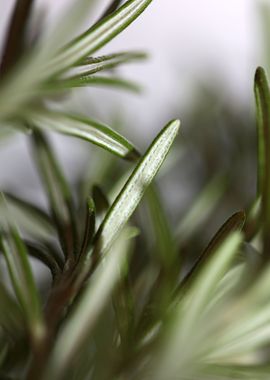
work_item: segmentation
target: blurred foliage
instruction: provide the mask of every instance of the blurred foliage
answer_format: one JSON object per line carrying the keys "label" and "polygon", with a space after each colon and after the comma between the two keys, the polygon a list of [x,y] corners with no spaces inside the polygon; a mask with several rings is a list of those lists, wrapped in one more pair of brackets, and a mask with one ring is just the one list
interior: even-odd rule
{"label": "blurred foliage", "polygon": [[[142,52],[124,52],[97,57],[92,55],[134,21],[152,1],[146,0],[111,1],[97,23],[67,44],[63,44],[69,24],[79,24],[89,7],[88,0],[79,0],[69,11],[69,19],[54,27],[55,41],[47,41],[45,31],[39,31],[39,39],[32,46],[26,38],[33,1],[17,0],[7,33],[1,67],[0,98],[0,123],[15,133],[18,129],[29,134],[32,157],[48,201],[48,207],[45,211],[21,198],[19,188],[15,195],[6,190],[1,196],[0,245],[3,258],[0,288],[0,379],[55,380],[121,379],[190,380],[268,379],[270,367],[270,303],[269,297],[270,275],[269,259],[270,229],[270,92],[265,71],[258,67],[255,77],[257,133],[251,111],[220,99],[220,87],[199,87],[192,106],[182,118],[186,126],[180,138],[176,138],[180,123],[176,120],[169,122],[160,132],[142,156],[133,144],[113,128],[84,116],[55,111],[47,101],[61,102],[61,95],[76,87],[95,84],[112,85],[134,91],[134,84],[112,75],[110,69],[127,62],[146,57]],[[89,164],[73,187],[69,184],[47,135],[50,130],[85,140],[102,148],[91,155]],[[51,274],[51,281],[34,278],[31,257],[40,261]],[[154,179],[170,150],[158,180]],[[95,74],[106,71],[106,78]],[[14,31],[21,35],[14,39]]]}

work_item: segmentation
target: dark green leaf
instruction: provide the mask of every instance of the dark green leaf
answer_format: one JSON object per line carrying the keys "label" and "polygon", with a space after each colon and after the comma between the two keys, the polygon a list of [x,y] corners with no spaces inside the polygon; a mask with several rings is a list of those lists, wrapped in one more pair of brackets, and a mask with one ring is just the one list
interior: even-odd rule
{"label": "dark green leaf", "polygon": [[255,77],[255,92],[257,111],[257,124],[258,146],[258,195],[261,196],[261,219],[263,230],[263,254],[266,260],[270,258],[270,237],[269,233],[270,229],[270,95],[269,86],[265,72],[262,68],[258,68]]}
{"label": "dark green leaf", "polygon": [[1,75],[6,74],[18,60],[23,51],[25,40],[26,29],[28,25],[32,7],[34,0],[17,0],[12,14],[7,34],[2,57],[1,61],[0,70]]}
{"label": "dark green leaf", "polygon": [[109,5],[104,12],[101,17],[100,16],[99,22],[101,21],[111,14],[116,11],[119,6],[123,1],[124,0],[111,0],[110,4]]}
{"label": "dark green leaf", "polygon": [[13,298],[4,285],[0,281],[0,307],[1,311],[0,316],[0,326],[12,336],[16,338],[16,335],[21,331],[23,327],[23,323],[22,314],[20,309],[18,305]]}
{"label": "dark green leaf", "polygon": [[72,196],[72,193],[56,159],[45,137],[40,132],[36,131],[32,133],[32,144],[36,160],[37,167],[47,193],[52,215],[58,230],[59,239],[62,245],[63,250],[66,255],[73,255],[75,252],[77,240],[77,228],[74,214],[75,214]]}
{"label": "dark green leaf", "polygon": [[[1,248],[4,254],[11,280],[16,296],[20,303],[29,324],[29,327],[35,337],[39,337],[43,332],[43,326],[40,300],[29,261],[26,248],[16,228],[15,224],[10,224],[10,219],[7,218],[6,223],[1,226],[1,233],[0,240]],[[9,211],[7,206],[7,216]],[[5,202],[3,197],[2,202]]]}
{"label": "dark green leaf", "polygon": [[86,218],[84,234],[83,239],[82,246],[80,250],[80,254],[83,255],[89,250],[89,247],[95,232],[96,222],[96,208],[95,203],[92,198],[89,197],[87,201],[86,210]]}
{"label": "dark green leaf", "polygon": [[[19,227],[25,232],[32,236],[40,238],[47,239],[52,237],[54,233],[54,229],[53,222],[47,214],[42,210],[30,203],[18,197],[13,194],[8,192],[3,192],[5,198],[12,212],[12,217],[16,218],[16,222]],[[1,215],[0,218],[1,221]]]}
{"label": "dark green leaf", "polygon": [[99,216],[100,218],[104,218],[103,217],[109,208],[110,206],[109,202],[101,187],[97,185],[94,185],[92,189],[92,194],[94,202],[96,206],[96,210],[97,216]]}
{"label": "dark green leaf", "polygon": [[61,272],[61,268],[51,251],[50,253],[47,248],[41,244],[29,241],[25,241],[25,244],[27,248],[28,253],[34,258],[40,261],[46,266],[50,269],[54,281]]}
{"label": "dark green leaf", "polygon": [[187,274],[181,283],[181,287],[187,283],[200,269],[204,264],[214,253],[218,251],[219,247],[228,239],[230,235],[237,231],[241,231],[244,225],[246,217],[244,212],[240,211],[232,215],[221,227],[212,239],[206,248],[203,252],[199,257],[191,269]]}

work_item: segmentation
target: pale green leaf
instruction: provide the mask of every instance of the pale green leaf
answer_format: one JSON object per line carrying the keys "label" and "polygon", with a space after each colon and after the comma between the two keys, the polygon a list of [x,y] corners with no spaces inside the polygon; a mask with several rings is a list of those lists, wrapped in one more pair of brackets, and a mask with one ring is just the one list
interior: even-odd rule
{"label": "pale green leaf", "polygon": [[139,162],[136,167],[109,210],[97,234],[96,246],[101,253],[104,253],[110,246],[130,217],[141,200],[146,189],[150,184],[157,173],[167,155],[174,140],[178,132],[180,123],[179,121],[172,121],[164,128],[156,138],[146,153]]}
{"label": "pale green leaf", "polygon": [[[14,291],[27,319],[29,328],[38,340],[43,333],[43,326],[40,299],[32,271],[28,258],[26,247],[20,236],[15,224],[10,222],[11,218],[7,218],[6,222],[2,223],[0,241],[1,246],[7,265]],[[6,201],[2,197],[1,202],[3,203]],[[6,215],[8,215],[8,205],[7,208]]]}
{"label": "pale green leaf", "polygon": [[126,159],[131,160],[138,158],[139,154],[132,144],[126,139],[106,125],[100,123],[90,119],[68,114],[64,114],[60,112],[45,111],[41,112],[31,113],[31,120],[33,125],[37,128],[61,133],[72,136],[78,137],[93,143],[117,155]]}
{"label": "pale green leaf", "polygon": [[141,52],[134,52],[122,52],[103,56],[97,57],[88,57],[80,63],[80,65],[74,67],[73,71],[77,76],[86,75],[92,75],[100,71],[109,70],[107,69],[112,69],[124,63],[129,63],[138,60],[146,59],[147,55]]}
{"label": "pale green leaf", "polygon": [[[80,352],[85,342],[91,334],[100,316],[100,314],[106,305],[118,280],[121,276],[121,272],[125,264],[130,243],[130,238],[129,227],[122,233],[117,241],[113,245],[108,255],[103,260],[93,277],[89,282],[84,291],[80,300],[75,307],[71,316],[66,321],[54,346],[47,370],[45,375],[44,380],[54,379],[55,380],[62,379],[68,368],[70,362],[76,353]],[[133,236],[133,229],[130,235]]]}
{"label": "pale green leaf", "polygon": [[270,245],[269,231],[270,227],[270,90],[265,71],[261,68],[258,68],[255,76],[255,94],[257,110],[257,124],[258,146],[258,195],[261,196],[262,201],[261,212],[261,220],[263,228],[263,252],[265,259],[269,259]]}
{"label": "pale green leaf", "polygon": [[118,77],[93,76],[89,75],[83,75],[81,76],[69,77],[63,80],[60,80],[44,86],[44,94],[50,93],[54,93],[65,90],[73,88],[88,87],[102,87],[104,86],[108,88],[117,88],[130,91],[137,93],[141,92],[141,87],[137,83]]}
{"label": "pale green leaf", "polygon": [[[53,237],[55,233],[53,222],[47,214],[42,210],[28,202],[8,192],[4,192],[4,195],[9,206],[11,212],[12,218],[15,218],[17,224],[23,232],[32,237],[35,237],[39,239],[49,239]],[[3,215],[3,211],[1,209],[0,220],[4,221],[3,217],[4,218],[8,217],[7,215]]]}
{"label": "pale green leaf", "polygon": [[139,16],[151,2],[153,0],[129,0],[115,12],[104,20],[97,24],[75,39],[53,59],[51,61],[46,68],[51,75],[53,75],[69,68],[95,52],[107,43],[121,32]]}

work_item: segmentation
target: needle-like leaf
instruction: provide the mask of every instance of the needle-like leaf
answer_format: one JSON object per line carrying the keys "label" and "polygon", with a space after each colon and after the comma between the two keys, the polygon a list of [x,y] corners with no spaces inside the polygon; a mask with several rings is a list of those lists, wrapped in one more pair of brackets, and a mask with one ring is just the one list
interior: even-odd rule
{"label": "needle-like leaf", "polygon": [[146,59],[147,55],[142,52],[136,52],[130,51],[132,52],[122,52],[103,56],[97,57],[88,57],[77,66],[73,70],[74,74],[81,75],[92,75],[98,72],[115,68],[121,64],[125,63],[129,63],[138,60]]}
{"label": "needle-like leaf", "polygon": [[21,331],[23,327],[23,322],[21,310],[16,302],[13,298],[9,293],[4,285],[5,284],[0,283],[0,305],[1,309],[0,320],[0,326],[6,330],[12,337],[18,335],[18,331]]}
{"label": "needle-like leaf", "polygon": [[82,244],[80,251],[80,255],[84,255],[88,250],[93,237],[95,232],[96,224],[96,208],[94,200],[90,197],[89,197],[87,201],[86,212],[86,219],[84,232]]}
{"label": "needle-like leaf", "polygon": [[34,0],[17,0],[13,11],[5,43],[3,55],[1,60],[0,71],[1,75],[6,74],[18,60],[23,50],[23,46],[25,42],[25,36]]}
{"label": "needle-like leaf", "polygon": [[226,180],[223,175],[219,175],[215,177],[208,183],[195,200],[185,216],[180,222],[176,229],[176,233],[180,243],[184,242],[189,239],[199,226],[200,226],[204,223],[215,208],[223,195],[226,187]]}
{"label": "needle-like leaf", "polygon": [[[40,300],[29,261],[28,260],[27,251],[25,246],[14,223],[11,226],[10,222],[11,218],[7,218],[5,225],[4,222],[1,227],[1,233],[0,240],[1,248],[4,254],[13,287],[18,300],[19,301],[24,312],[25,317],[28,323],[28,328],[38,340],[43,332],[43,325]],[[3,203],[5,202],[4,198],[0,201]],[[8,214],[9,210],[5,212]]]}
{"label": "needle-like leaf", "polygon": [[47,193],[52,215],[56,225],[64,253],[69,256],[75,253],[77,238],[77,230],[74,213],[75,214],[71,190],[50,147],[48,142],[39,130],[32,133],[32,144],[36,160],[40,175]]}
{"label": "needle-like leaf", "polygon": [[257,124],[258,146],[258,193],[262,196],[261,213],[261,219],[263,230],[263,255],[265,259],[269,260],[270,256],[270,238],[269,234],[270,228],[270,93],[269,86],[265,72],[262,68],[258,68],[255,77],[255,94],[257,110]]}
{"label": "needle-like leaf", "polygon": [[50,269],[53,279],[56,279],[57,275],[61,272],[61,268],[58,263],[54,256],[47,249],[47,248],[40,244],[30,241],[25,241],[25,244],[29,255],[36,259],[40,261],[46,266]]}
{"label": "needle-like leaf", "polygon": [[123,1],[124,0],[111,0],[110,4],[109,5],[104,12],[100,18],[99,22],[105,18],[115,11],[116,11],[116,10]]}
{"label": "needle-like leaf", "polygon": [[71,67],[96,51],[106,44],[121,32],[129,25],[145,10],[152,0],[129,0],[115,12],[88,30],[73,41],[54,58],[51,61],[45,69],[52,75],[65,70]]}
{"label": "needle-like leaf", "polygon": [[194,374],[200,373],[201,369],[196,367],[194,363],[199,364],[201,344],[203,342],[206,347],[207,331],[207,324],[205,320],[207,307],[211,301],[217,287],[221,280],[224,276],[237,252],[242,239],[240,232],[235,232],[226,238],[216,252],[203,268],[195,279],[190,290],[179,304],[178,309],[174,311],[173,317],[174,321],[170,325],[163,343],[162,348],[157,358],[153,378],[160,380],[165,378],[172,379],[177,378],[177,374],[181,373],[181,378],[194,378]]}
{"label": "needle-like leaf", "polygon": [[110,206],[110,204],[107,198],[107,197],[101,187],[97,185],[94,185],[92,189],[92,194],[96,207],[97,216],[103,218]]}
{"label": "needle-like leaf", "polygon": [[133,228],[130,233],[128,227],[122,233],[117,241],[112,246],[108,256],[104,260],[103,265],[100,265],[92,280],[88,284],[83,293],[79,303],[76,306],[72,314],[64,325],[54,347],[47,369],[44,380],[52,379],[57,380],[62,379],[66,372],[69,364],[76,353],[82,348],[84,343],[89,337],[93,329],[115,286],[121,275],[121,271],[126,261],[126,256],[128,252],[130,239],[133,237]]}
{"label": "needle-like leaf", "polygon": [[240,211],[232,215],[221,227],[212,239],[206,248],[199,257],[191,269],[187,274],[181,284],[181,287],[187,283],[200,269],[205,263],[218,249],[223,243],[233,232],[237,231],[241,231],[244,225],[246,217],[244,212]]}
{"label": "needle-like leaf", "polygon": [[36,128],[54,131],[68,135],[77,137],[91,142],[121,157],[129,160],[133,160],[139,157],[138,152],[130,142],[119,134],[107,126],[93,120],[73,115],[64,114],[60,112],[53,112],[46,111],[42,112],[31,113],[31,119],[33,124]]}
{"label": "needle-like leaf", "polygon": [[112,87],[113,88],[117,88],[137,93],[141,92],[141,87],[136,83],[122,78],[116,77],[97,76],[85,75],[80,76],[70,77],[60,81],[53,82],[53,84],[49,84],[44,87],[44,92],[47,93],[56,93],[56,92],[78,87],[88,87],[92,86],[97,87],[104,86],[108,88]]}
{"label": "needle-like leaf", "polygon": [[109,210],[97,234],[96,246],[100,253],[106,252],[134,211],[143,196],[146,189],[150,184],[157,173],[167,155],[172,144],[178,132],[180,123],[179,121],[172,121],[163,129],[153,142],[148,150],[137,165],[130,177]]}
{"label": "needle-like leaf", "polygon": [[176,244],[171,232],[172,230],[170,227],[169,222],[162,203],[157,187],[154,183],[149,188],[146,193],[146,198],[153,226],[155,241],[155,251],[157,251],[162,264],[163,268],[171,268],[175,261],[176,253]]}
{"label": "needle-like leaf", "polygon": [[[3,192],[5,198],[12,212],[12,216],[16,218],[16,222],[20,229],[28,235],[41,239],[47,239],[52,237],[55,232],[53,222],[48,215],[44,211],[30,203],[18,197],[13,194],[8,192]],[[0,216],[0,220],[5,216],[1,212]]]}

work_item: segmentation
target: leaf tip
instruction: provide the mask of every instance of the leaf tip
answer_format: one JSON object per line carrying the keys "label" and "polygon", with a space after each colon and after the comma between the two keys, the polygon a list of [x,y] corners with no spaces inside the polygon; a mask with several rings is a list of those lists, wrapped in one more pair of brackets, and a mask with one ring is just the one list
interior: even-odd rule
{"label": "leaf tip", "polygon": [[179,131],[181,123],[179,119],[175,119],[171,121],[170,121],[167,126],[168,130],[169,128],[170,130],[175,132],[176,135]]}
{"label": "leaf tip", "polygon": [[129,161],[133,161],[133,162],[138,160],[141,156],[140,152],[135,148],[132,149],[126,154],[125,159]]}
{"label": "leaf tip", "polygon": [[260,85],[262,83],[266,81],[266,73],[263,67],[259,66],[260,67],[257,67],[255,74],[255,85]]}

